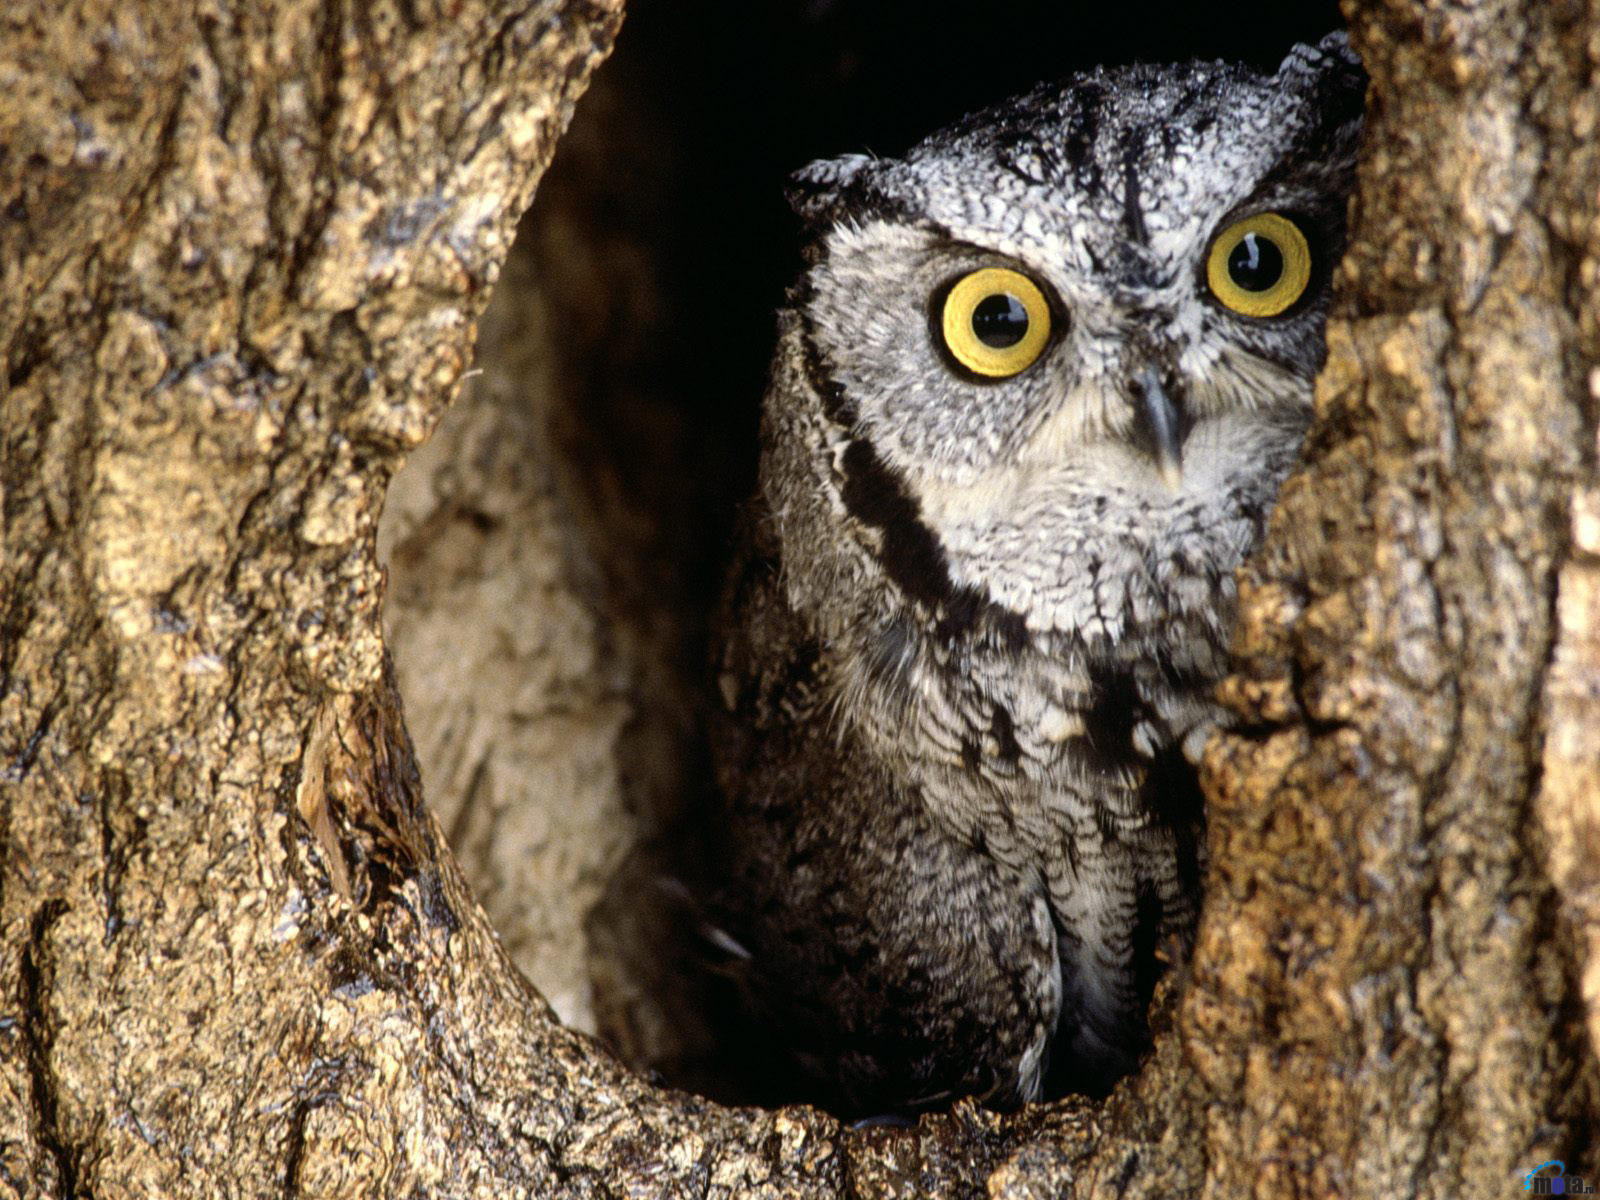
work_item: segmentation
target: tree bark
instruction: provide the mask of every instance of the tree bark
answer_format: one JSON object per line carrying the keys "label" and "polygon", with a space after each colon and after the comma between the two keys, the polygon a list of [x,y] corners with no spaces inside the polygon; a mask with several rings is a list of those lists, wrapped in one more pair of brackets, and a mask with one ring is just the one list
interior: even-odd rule
{"label": "tree bark", "polygon": [[1450,1196],[1498,1194],[1548,1157],[1594,1176],[1600,1025],[1600,691],[1600,302],[1600,2],[1351,3],[1352,36],[1372,75],[1371,122],[1314,431],[1261,551],[1246,568],[1231,701],[1246,723],[1207,752],[1212,874],[1195,958],[1162,989],[1150,1062],[1101,1105],[1072,1100],[1002,1118],[962,1104],[911,1129],[846,1129],[812,1109],[730,1109],[650,1085],[558,1021],[509,960],[425,806],[385,655],[375,526],[390,473],[433,430],[469,359],[474,326],[537,177],[621,14],[602,0],[397,0],[393,3],[17,0],[0,17],[0,506],[0,1188],[12,1196]]}

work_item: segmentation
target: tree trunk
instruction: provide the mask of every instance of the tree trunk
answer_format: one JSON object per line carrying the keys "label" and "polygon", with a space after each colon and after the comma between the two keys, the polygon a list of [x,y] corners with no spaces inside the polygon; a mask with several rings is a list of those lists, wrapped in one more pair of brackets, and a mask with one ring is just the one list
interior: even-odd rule
{"label": "tree trunk", "polygon": [[1315,428],[1262,549],[1244,572],[1236,674],[1224,689],[1247,723],[1208,750],[1212,877],[1194,961],[1161,991],[1151,1061],[1102,1105],[1071,1100],[1002,1118],[963,1104],[912,1129],[846,1129],[812,1109],[731,1109],[652,1086],[556,1019],[504,952],[423,801],[384,649],[375,527],[390,474],[432,432],[469,361],[473,331],[538,175],[621,14],[602,0],[395,0],[391,3],[14,0],[0,18],[0,505],[0,1185],[12,1196],[1433,1196],[1498,1195],[1550,1157],[1592,1178],[1600,1087],[1600,576],[1600,195],[1600,2],[1351,2],[1352,35],[1372,74],[1371,122]]}

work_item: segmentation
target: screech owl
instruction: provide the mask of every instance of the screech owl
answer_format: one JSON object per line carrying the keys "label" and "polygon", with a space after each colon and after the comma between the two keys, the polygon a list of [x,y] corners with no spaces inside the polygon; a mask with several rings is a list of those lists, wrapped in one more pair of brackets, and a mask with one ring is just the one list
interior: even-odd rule
{"label": "screech owl", "polygon": [[1274,75],[1220,63],[1102,69],[1030,92],[925,139],[898,161],[855,155],[811,165],[794,177],[791,198],[810,235],[804,270],[783,311],[763,416],[759,485],[722,602],[716,672],[724,704],[713,729],[725,885],[716,917],[760,1012],[842,1112],[908,1111],[970,1094],[998,1108],[1066,1090],[1101,1091],[1137,1063],[1159,961],[1191,942],[1205,869],[1204,812],[1194,769],[1207,733],[1225,718],[1212,696],[1225,667],[1237,564],[1256,544],[1310,419],[1332,268],[1342,248],[1365,84],[1358,62],[1339,34],[1292,51]]}

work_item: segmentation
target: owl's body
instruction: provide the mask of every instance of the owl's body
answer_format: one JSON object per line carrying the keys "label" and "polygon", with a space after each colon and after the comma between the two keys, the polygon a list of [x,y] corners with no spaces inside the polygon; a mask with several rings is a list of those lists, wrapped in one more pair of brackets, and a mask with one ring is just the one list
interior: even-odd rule
{"label": "owl's body", "polygon": [[807,269],[784,314],[764,413],[762,472],[724,604],[719,680],[726,707],[715,735],[729,881],[718,920],[744,952],[753,1001],[840,1108],[867,1112],[920,1107],[966,1093],[1004,1107],[1063,1087],[1100,1088],[1137,1062],[1160,947],[1182,949],[1193,934],[1204,864],[1203,812],[1193,763],[1220,714],[1213,700],[1233,613],[1233,570],[1256,542],[1309,420],[1331,265],[1342,243],[1363,83],[1341,39],[1294,51],[1274,77],[1216,63],[1102,71],[1034,92],[934,136],[896,162],[855,157],[815,165],[797,177],[796,205],[814,230]]}

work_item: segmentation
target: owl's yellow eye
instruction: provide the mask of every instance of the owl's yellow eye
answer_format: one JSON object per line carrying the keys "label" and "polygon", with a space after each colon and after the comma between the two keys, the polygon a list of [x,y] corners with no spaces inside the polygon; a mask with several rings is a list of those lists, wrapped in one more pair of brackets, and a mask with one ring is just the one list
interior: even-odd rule
{"label": "owl's yellow eye", "polygon": [[946,347],[957,362],[974,373],[993,378],[1015,376],[1038,359],[1049,338],[1051,323],[1049,306],[1039,286],[1023,274],[1006,268],[982,268],[966,275],[953,284],[944,301],[940,328]]}
{"label": "owl's yellow eye", "polygon": [[1227,227],[1213,242],[1207,261],[1207,282],[1213,294],[1226,307],[1245,316],[1262,318],[1276,316],[1288,310],[1305,292],[1311,278],[1311,252],[1305,235],[1293,221],[1277,213],[1264,212],[1243,219]]}

